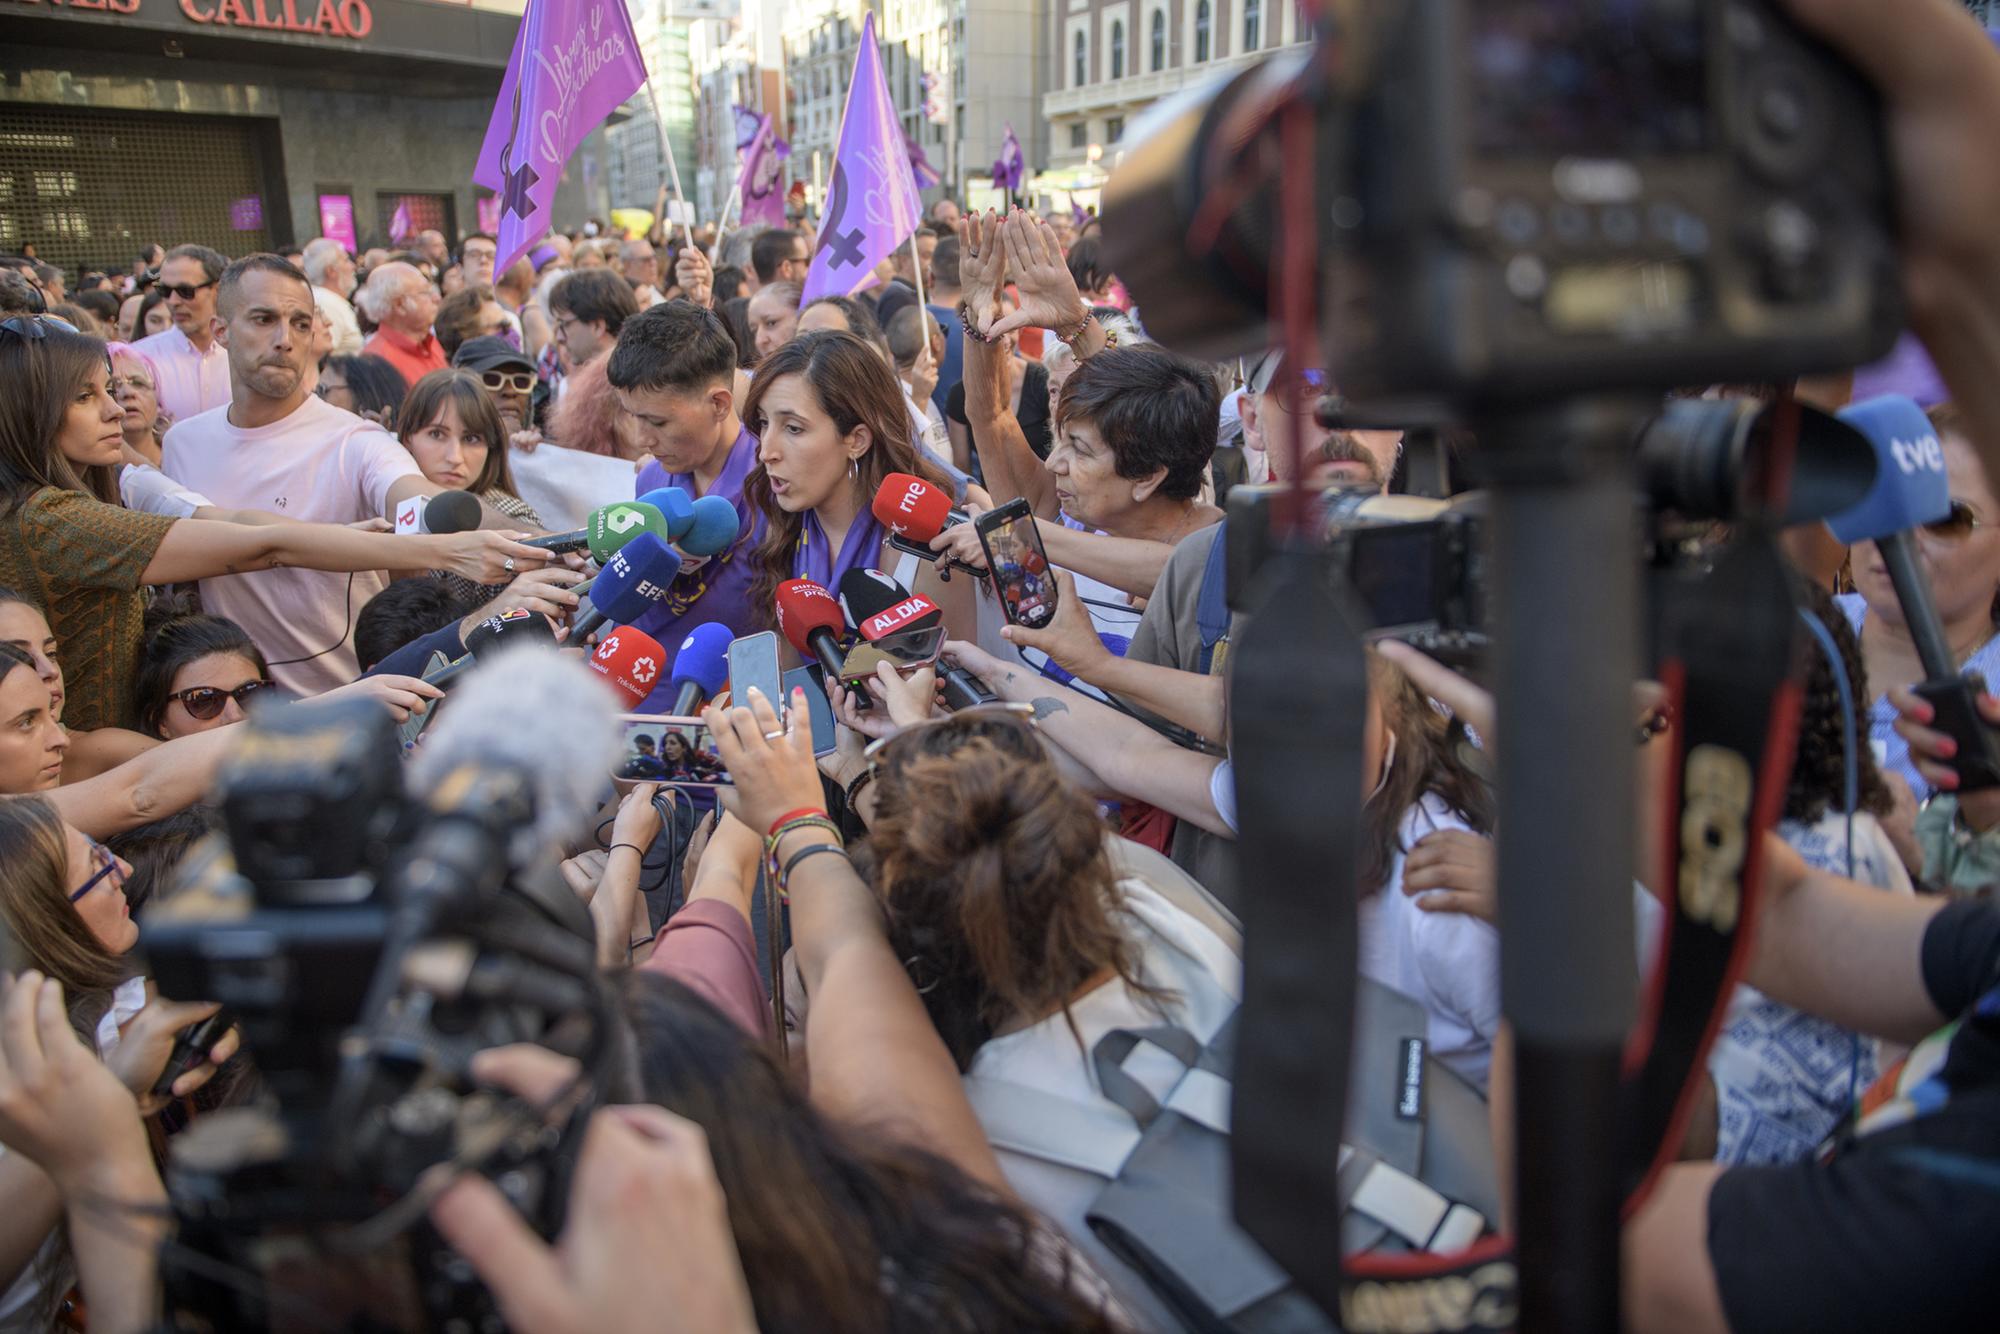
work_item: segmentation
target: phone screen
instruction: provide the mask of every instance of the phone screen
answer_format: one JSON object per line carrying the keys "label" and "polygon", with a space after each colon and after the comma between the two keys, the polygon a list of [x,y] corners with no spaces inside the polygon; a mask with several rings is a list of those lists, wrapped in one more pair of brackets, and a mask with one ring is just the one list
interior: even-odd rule
{"label": "phone screen", "polygon": [[937,660],[946,637],[946,627],[939,625],[892,634],[879,640],[858,642],[849,652],[839,671],[842,682],[865,680],[874,676],[878,664],[886,661],[899,670],[908,670],[931,664]]}
{"label": "phone screen", "polygon": [[785,704],[777,636],[773,631],[739,637],[733,641],[728,649],[730,700],[733,707],[749,707],[749,687],[756,686],[782,718]]}
{"label": "phone screen", "polygon": [[981,516],[976,527],[988,560],[989,574],[1008,622],[1036,630],[1047,625],[1055,615],[1057,590],[1034,518],[1025,505],[1017,501]]}
{"label": "phone screen", "polygon": [[782,680],[787,701],[795,689],[804,689],[811,726],[814,754],[820,757],[832,752],[836,746],[835,719],[821,680],[821,674],[817,664],[796,668],[784,673]]}
{"label": "phone screen", "polygon": [[621,719],[624,730],[624,748],[611,776],[622,784],[652,782],[691,787],[711,787],[733,785],[717,753],[708,729],[700,718],[627,714]]}

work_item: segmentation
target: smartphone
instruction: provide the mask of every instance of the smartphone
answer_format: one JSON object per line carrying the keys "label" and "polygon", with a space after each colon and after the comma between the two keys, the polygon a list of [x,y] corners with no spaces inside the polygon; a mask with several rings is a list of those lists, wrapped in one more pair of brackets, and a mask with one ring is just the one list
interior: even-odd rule
{"label": "smartphone", "polygon": [[804,689],[810,720],[815,756],[823,756],[832,752],[836,747],[835,719],[822,682],[822,670],[814,663],[783,673],[782,684],[788,702],[794,689]]}
{"label": "smartphone", "polygon": [[987,557],[989,575],[1008,622],[1032,629],[1044,628],[1056,613],[1057,590],[1031,509],[1023,497],[979,515],[974,525]]}
{"label": "smartphone", "polygon": [[736,638],[728,648],[729,686],[731,707],[750,707],[748,688],[756,687],[782,719],[786,705],[779,654],[779,639],[775,632],[768,631]]}
{"label": "smartphone", "polygon": [[902,672],[934,663],[940,655],[947,633],[945,626],[939,625],[889,635],[879,640],[858,642],[848,653],[839,673],[841,682],[859,682],[874,677],[877,665],[886,661]]}
{"label": "smartphone", "polygon": [[[405,751],[414,748],[424,731],[435,721],[442,704],[443,700],[431,700],[425,713],[412,715],[398,726],[398,735],[401,746]],[[434,651],[419,675],[426,678],[447,666],[449,661],[442,652]]]}
{"label": "smartphone", "polygon": [[708,788],[734,785],[720,759],[707,726],[699,717],[627,714],[621,717],[625,745],[611,776],[622,791],[644,781],[683,787]]}

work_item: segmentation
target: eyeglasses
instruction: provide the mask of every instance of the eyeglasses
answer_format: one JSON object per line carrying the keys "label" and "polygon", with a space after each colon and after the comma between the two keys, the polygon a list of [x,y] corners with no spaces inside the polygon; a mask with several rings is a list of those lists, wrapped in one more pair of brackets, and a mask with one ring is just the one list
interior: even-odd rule
{"label": "eyeglasses", "polygon": [[147,392],[151,391],[156,387],[150,380],[142,376],[130,376],[118,377],[114,376],[107,380],[107,391],[114,397],[126,388]]}
{"label": "eyeglasses", "polygon": [[217,285],[213,280],[199,284],[158,284],[158,290],[183,300],[192,300],[201,290]]}
{"label": "eyeglasses", "polygon": [[47,328],[51,326],[70,333],[77,333],[76,327],[67,320],[57,316],[45,314],[13,316],[0,322],[0,331],[14,334],[28,340],[40,340],[45,337]]}
{"label": "eyeglasses", "polygon": [[511,372],[487,371],[482,374],[482,381],[486,388],[496,392],[506,389],[521,394],[529,394],[536,388],[537,376],[531,372]]}
{"label": "eyeglasses", "polygon": [[73,905],[90,893],[99,883],[109,877],[115,877],[113,886],[122,887],[125,883],[124,868],[106,846],[86,836],[92,860],[98,869],[75,891],[69,895],[69,900]]}
{"label": "eyeglasses", "polygon": [[1954,498],[1950,503],[1950,508],[1946,517],[1923,526],[1925,532],[1937,538],[1948,541],[1962,540],[1979,528],[1985,526],[1969,503]]}
{"label": "eyeglasses", "polygon": [[171,693],[167,699],[180,701],[192,718],[201,721],[211,720],[220,715],[228,699],[233,699],[240,705],[257,692],[272,688],[274,682],[259,679],[247,682],[231,690],[209,687],[196,687]]}

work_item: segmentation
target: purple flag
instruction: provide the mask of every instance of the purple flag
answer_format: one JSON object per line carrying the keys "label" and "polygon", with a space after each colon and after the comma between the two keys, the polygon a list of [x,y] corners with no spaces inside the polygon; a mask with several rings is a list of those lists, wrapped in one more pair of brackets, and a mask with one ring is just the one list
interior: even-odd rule
{"label": "purple flag", "polygon": [[529,0],[477,164],[473,180],[501,195],[497,272],[502,272],[549,230],[554,196],[564,165],[585,137],[643,84],[647,75],[622,0]]}
{"label": "purple flag", "polygon": [[942,183],[942,175],[927,161],[927,156],[919,141],[904,130],[903,135],[914,178],[919,189],[932,188]]}
{"label": "purple flag", "polygon": [[755,111],[740,104],[732,104],[732,112],[736,137],[736,148],[739,152],[749,147],[758,136],[765,118]]}
{"label": "purple flag", "polygon": [[753,138],[747,147],[738,186],[740,193],[739,217],[744,224],[763,223],[773,227],[783,227],[785,223],[785,196],[781,175],[781,162],[790,152],[789,145],[775,137],[770,116],[760,116]]}
{"label": "purple flag", "polygon": [[1000,156],[993,164],[991,175],[995,187],[1012,192],[1019,191],[1023,182],[1025,171],[1025,164],[1020,144],[1010,123],[1006,125]]}
{"label": "purple flag", "polygon": [[807,280],[801,306],[824,295],[847,295],[856,290],[878,264],[914,233],[920,221],[921,207],[908,153],[903,145],[899,121],[884,79],[871,10],[866,17],[846,103],[827,201],[818,230],[819,242]]}

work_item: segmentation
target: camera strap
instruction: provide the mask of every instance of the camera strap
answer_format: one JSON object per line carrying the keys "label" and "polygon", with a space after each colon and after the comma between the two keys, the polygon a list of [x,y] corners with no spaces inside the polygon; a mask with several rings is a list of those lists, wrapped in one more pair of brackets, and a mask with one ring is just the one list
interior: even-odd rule
{"label": "camera strap", "polygon": [[1626,1052],[1621,1124],[1626,1143],[1626,1217],[1632,1216],[1678,1148],[1705,1072],[1705,1058],[1747,961],[1766,832],[1775,824],[1788,784],[1800,709],[1797,622],[1789,575],[1769,530],[1753,524],[1729,542],[1706,577],[1674,576],[1663,584],[1662,677],[1677,724],[1668,790],[1662,803],[1661,862],[1654,888],[1668,901],[1652,972]]}

